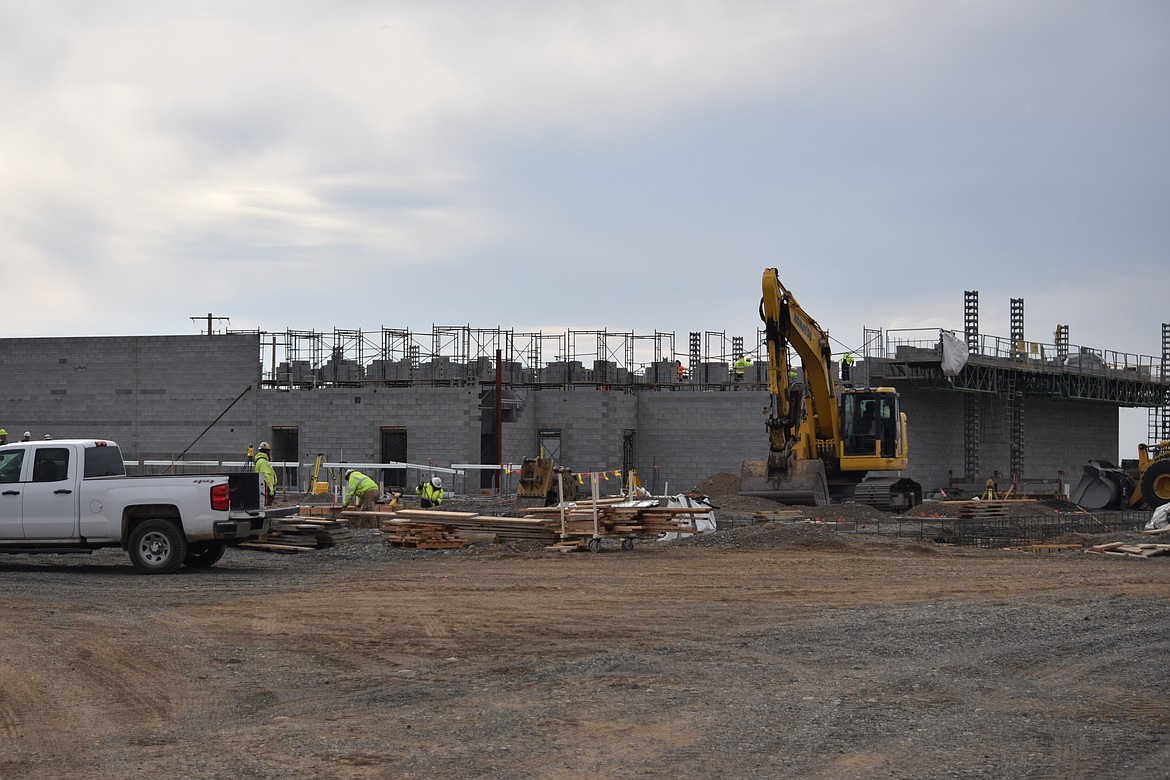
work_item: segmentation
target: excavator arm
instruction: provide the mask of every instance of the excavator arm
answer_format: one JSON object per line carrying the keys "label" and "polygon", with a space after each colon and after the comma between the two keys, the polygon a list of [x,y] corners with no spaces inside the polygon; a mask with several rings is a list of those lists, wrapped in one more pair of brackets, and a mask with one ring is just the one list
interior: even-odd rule
{"label": "excavator arm", "polygon": [[[867,476],[867,471],[890,473],[908,466],[905,415],[901,413],[898,396],[892,387],[837,389],[828,334],[802,307],[780,281],[775,267],[764,270],[760,308],[768,354],[768,384],[771,400],[766,423],[769,435],[768,461],[744,461],[741,476],[741,493],[769,497],[789,503],[827,503],[831,495],[855,499],[878,507],[904,508],[921,502],[921,487],[913,480],[887,476]],[[800,357],[804,382],[796,383],[789,358],[789,347]]]}
{"label": "excavator arm", "polygon": [[[802,308],[788,289],[779,281],[777,269],[769,268],[764,271],[760,315],[765,327],[765,337],[769,360],[768,377],[769,390],[773,399],[773,409],[768,421],[772,452],[789,451],[800,447],[800,424],[802,411],[810,414],[811,428],[817,440],[835,442],[840,431],[838,400],[832,373],[831,350],[828,335]],[[803,409],[803,388],[790,381],[789,344],[793,347],[800,358],[812,408]],[[816,457],[816,441],[804,442],[804,457]]]}

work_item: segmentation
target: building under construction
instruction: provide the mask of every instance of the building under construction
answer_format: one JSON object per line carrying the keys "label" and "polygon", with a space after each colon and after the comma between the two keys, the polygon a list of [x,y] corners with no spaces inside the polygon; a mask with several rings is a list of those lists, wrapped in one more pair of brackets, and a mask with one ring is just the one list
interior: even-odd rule
{"label": "building under construction", "polygon": [[[729,337],[723,332],[690,332],[682,342],[671,332],[572,331],[553,333],[436,325],[429,330],[216,332],[209,314],[207,334],[179,336],[29,338],[0,340],[0,363],[5,368],[0,424],[11,432],[114,439],[143,468],[174,462],[205,470],[240,463],[249,446],[268,439],[286,490],[305,491],[313,460],[366,464],[389,486],[410,486],[424,471],[451,475],[457,491],[473,492],[516,484],[509,465],[542,451],[575,471],[614,477],[633,468],[655,492],[686,490],[715,473],[738,473],[742,461],[765,459],[768,446],[762,411],[769,406],[763,333]],[[1022,300],[1013,300],[1008,336],[990,336],[979,331],[978,292],[967,292],[962,330],[866,331],[861,358],[853,368],[853,384],[896,386],[909,419],[910,475],[929,491],[958,484],[1042,482],[1057,489],[1091,458],[1117,460],[1119,408],[1147,408],[1150,444],[1170,437],[1170,326],[1162,324],[1162,355],[1146,356],[1070,344],[1066,326],[1041,343],[1025,338]],[[942,370],[943,335],[962,338],[969,354],[960,372]],[[755,360],[742,382],[735,381],[729,366],[742,354]]]}

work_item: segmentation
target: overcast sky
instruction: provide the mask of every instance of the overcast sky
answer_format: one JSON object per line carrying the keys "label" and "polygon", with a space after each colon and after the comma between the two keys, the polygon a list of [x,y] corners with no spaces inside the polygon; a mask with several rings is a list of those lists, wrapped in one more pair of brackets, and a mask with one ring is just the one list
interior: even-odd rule
{"label": "overcast sky", "polygon": [[213,312],[238,330],[429,328],[435,324],[555,332],[567,329],[677,333],[682,352],[689,331],[720,331],[754,340],[762,269],[773,265],[804,307],[842,345],[859,346],[863,328],[963,328],[963,290],[980,290],[982,332],[1008,336],[1010,298],[1024,298],[1026,338],[1050,343],[1057,323],[1069,324],[1072,343],[1158,356],[1170,289],[1170,3],[1160,0],[723,0],[249,1],[176,3],[45,1],[0,4],[0,231],[6,336],[197,333],[189,317]]}

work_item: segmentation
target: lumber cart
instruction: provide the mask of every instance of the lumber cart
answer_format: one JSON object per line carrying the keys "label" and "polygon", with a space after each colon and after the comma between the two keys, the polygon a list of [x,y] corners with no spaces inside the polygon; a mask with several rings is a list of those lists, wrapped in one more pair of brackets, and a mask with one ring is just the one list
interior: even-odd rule
{"label": "lumber cart", "polygon": [[708,515],[711,507],[664,507],[656,498],[634,499],[624,496],[605,498],[599,496],[597,478],[594,474],[591,480],[592,500],[574,503],[560,502],[554,506],[529,508],[525,514],[538,516],[558,527],[560,541],[551,547],[563,551],[587,550],[599,553],[606,538],[618,539],[622,550],[631,550],[636,539],[659,539],[665,534],[693,534],[698,532],[697,520],[700,515]]}

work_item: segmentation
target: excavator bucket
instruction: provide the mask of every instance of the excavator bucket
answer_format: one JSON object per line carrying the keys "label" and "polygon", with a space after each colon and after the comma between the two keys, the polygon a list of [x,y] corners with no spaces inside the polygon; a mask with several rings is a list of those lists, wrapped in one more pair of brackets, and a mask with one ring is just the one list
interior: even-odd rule
{"label": "excavator bucket", "polygon": [[1127,496],[1133,492],[1133,480],[1123,471],[1107,461],[1091,460],[1085,466],[1081,481],[1071,493],[1071,500],[1083,508],[1093,510],[1122,509]]}
{"label": "excavator bucket", "polygon": [[786,504],[819,506],[829,504],[829,490],[822,460],[794,460],[786,473],[775,469],[769,474],[768,462],[746,461],[742,462],[740,494],[769,498]]}

